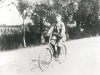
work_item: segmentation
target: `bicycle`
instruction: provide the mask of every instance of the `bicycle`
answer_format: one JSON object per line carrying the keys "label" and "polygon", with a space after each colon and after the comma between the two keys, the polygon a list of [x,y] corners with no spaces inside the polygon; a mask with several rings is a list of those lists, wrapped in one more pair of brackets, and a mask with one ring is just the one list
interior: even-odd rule
{"label": "bicycle", "polygon": [[[44,51],[44,49],[42,50],[41,51],[39,55],[39,57],[38,61],[39,67],[42,71],[46,71],[48,69],[50,69],[48,68],[52,65],[53,57],[54,59],[55,60],[54,56],[53,55],[54,50],[53,49],[50,43],[52,34],[51,35],[49,39],[49,43],[47,49],[46,47]],[[65,58],[67,53],[66,46],[63,44],[61,47],[60,56],[59,54],[59,59],[57,60],[56,61],[58,61],[60,64],[65,61]]]}

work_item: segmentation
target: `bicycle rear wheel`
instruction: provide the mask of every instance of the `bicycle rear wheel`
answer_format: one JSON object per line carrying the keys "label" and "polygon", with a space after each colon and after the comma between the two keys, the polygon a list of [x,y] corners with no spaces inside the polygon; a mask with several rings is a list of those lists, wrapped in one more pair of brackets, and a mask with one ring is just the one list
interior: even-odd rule
{"label": "bicycle rear wheel", "polygon": [[52,54],[50,49],[49,48],[45,48],[47,49],[41,51],[39,56],[39,60],[38,61],[40,69],[43,71],[47,70],[51,65],[52,63]]}
{"label": "bicycle rear wheel", "polygon": [[60,64],[64,62],[66,57],[67,52],[66,47],[67,46],[63,45],[62,44],[61,49],[59,57],[59,60],[58,60]]}

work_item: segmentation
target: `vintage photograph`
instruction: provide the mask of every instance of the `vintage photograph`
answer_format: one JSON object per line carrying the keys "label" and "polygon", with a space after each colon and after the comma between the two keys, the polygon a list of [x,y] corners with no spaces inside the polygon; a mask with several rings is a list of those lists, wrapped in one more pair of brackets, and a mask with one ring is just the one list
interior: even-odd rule
{"label": "vintage photograph", "polygon": [[100,75],[100,0],[0,0],[0,75]]}

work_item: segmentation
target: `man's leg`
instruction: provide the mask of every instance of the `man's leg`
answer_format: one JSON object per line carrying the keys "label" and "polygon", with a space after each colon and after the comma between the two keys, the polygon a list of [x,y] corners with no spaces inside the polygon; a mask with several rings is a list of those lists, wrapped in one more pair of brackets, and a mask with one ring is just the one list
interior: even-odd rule
{"label": "man's leg", "polygon": [[52,47],[54,51],[54,53],[56,53],[55,46],[56,45],[51,44]]}
{"label": "man's leg", "polygon": [[58,56],[59,56],[61,49],[62,43],[63,43],[62,39],[60,39],[57,46],[57,52]]}
{"label": "man's leg", "polygon": [[55,40],[51,40],[51,45],[54,51],[53,54],[53,56],[56,56],[57,55],[57,51],[55,47],[56,41]]}
{"label": "man's leg", "polygon": [[61,47],[57,46],[57,52],[58,56],[59,56],[61,49]]}

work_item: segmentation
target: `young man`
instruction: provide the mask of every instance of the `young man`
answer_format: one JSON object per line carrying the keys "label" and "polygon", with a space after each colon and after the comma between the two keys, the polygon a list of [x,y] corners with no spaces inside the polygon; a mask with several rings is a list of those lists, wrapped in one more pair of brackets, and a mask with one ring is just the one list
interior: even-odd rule
{"label": "young man", "polygon": [[[54,56],[57,57],[59,56],[62,43],[65,41],[66,41],[65,29],[65,25],[64,24],[61,20],[62,19],[61,15],[57,14],[59,15],[56,15],[56,19],[57,23],[49,29],[48,34],[46,35],[50,35],[52,32],[52,35],[50,43],[52,46],[54,50]],[[57,44],[57,49],[55,49],[55,44]]]}

